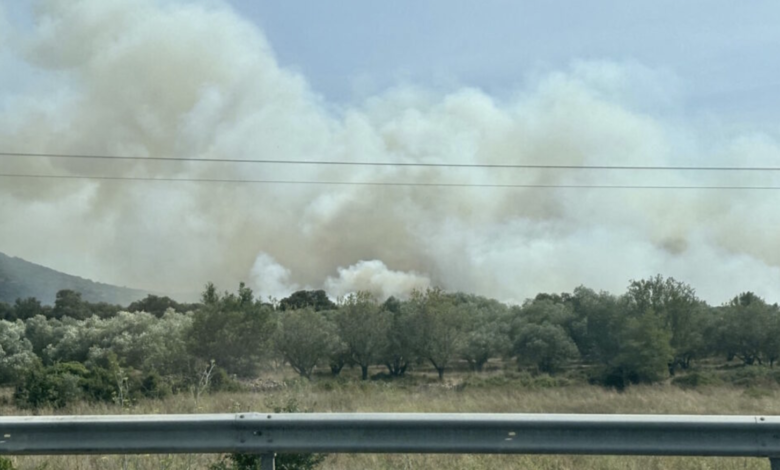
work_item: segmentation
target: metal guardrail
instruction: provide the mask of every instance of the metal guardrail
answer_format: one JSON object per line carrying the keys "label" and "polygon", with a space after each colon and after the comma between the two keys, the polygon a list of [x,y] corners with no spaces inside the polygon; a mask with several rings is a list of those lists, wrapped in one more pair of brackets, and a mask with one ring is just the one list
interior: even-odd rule
{"label": "metal guardrail", "polygon": [[237,414],[12,417],[0,417],[0,454],[13,455],[222,453],[254,453],[263,455],[263,468],[273,468],[274,453],[417,453],[560,454],[765,457],[771,460],[773,469],[780,470],[780,417],[744,416],[525,414],[331,413],[278,414],[241,413]]}

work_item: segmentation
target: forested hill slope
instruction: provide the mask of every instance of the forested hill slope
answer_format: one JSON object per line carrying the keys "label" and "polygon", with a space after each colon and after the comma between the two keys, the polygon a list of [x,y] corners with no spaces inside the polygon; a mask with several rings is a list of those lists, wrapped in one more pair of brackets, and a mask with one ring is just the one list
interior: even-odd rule
{"label": "forested hill slope", "polygon": [[127,305],[146,296],[147,292],[139,290],[105,284],[67,274],[17,258],[0,253],[0,302],[12,303],[18,298],[36,297],[44,304],[53,305],[57,291],[64,289],[69,289],[81,293],[83,300],[90,302],[105,302],[113,304]]}

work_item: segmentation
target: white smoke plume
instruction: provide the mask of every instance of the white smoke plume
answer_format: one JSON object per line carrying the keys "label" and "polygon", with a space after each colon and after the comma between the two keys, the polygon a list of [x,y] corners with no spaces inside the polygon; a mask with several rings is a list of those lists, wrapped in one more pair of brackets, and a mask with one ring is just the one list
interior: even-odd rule
{"label": "white smoke plume", "polygon": [[265,253],[259,253],[251,270],[250,274],[254,288],[259,295],[261,299],[273,298],[279,300],[298,290],[299,286],[290,282],[291,274],[290,270],[276,262],[273,257]]}
{"label": "white smoke plume", "polygon": [[337,298],[361,291],[371,292],[376,298],[383,300],[391,296],[403,299],[408,297],[411,292],[415,290],[423,291],[431,286],[431,282],[428,277],[412,272],[403,272],[391,270],[381,260],[373,260],[369,261],[361,261],[346,268],[338,267],[338,277],[328,277],[323,285],[326,291]]}
{"label": "white smoke plume", "polygon": [[[744,191],[452,188],[51,180],[0,178],[0,251],[92,279],[158,291],[183,292],[196,290],[211,280],[226,289],[248,279],[265,295],[279,295],[294,287],[328,288],[333,296],[359,287],[390,294],[429,284],[518,302],[541,291],[568,291],[580,284],[621,293],[630,279],[661,273],[691,283],[705,299],[717,304],[745,289],[780,301],[780,258],[776,229],[780,223],[774,192]],[[0,151],[212,158],[425,162],[632,165],[778,165],[780,146],[775,135],[731,131],[726,123],[696,119],[678,111],[687,85],[672,74],[632,63],[580,62],[563,71],[524,78],[513,97],[498,98],[474,88],[440,90],[401,85],[355,105],[334,107],[310,88],[303,76],[280,67],[262,32],[217,2],[194,3],[148,0],[45,0],[37,3],[35,25],[16,29],[12,41],[0,33],[1,55],[23,65],[37,77],[36,86],[0,91]],[[772,174],[401,168],[75,160],[9,157],[0,159],[1,173],[362,182],[722,185],[780,185]]]}

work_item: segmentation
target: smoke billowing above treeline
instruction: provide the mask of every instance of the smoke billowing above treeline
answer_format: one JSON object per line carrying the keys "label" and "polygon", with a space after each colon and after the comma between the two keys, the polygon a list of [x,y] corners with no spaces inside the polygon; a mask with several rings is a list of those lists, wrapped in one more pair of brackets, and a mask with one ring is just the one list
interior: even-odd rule
{"label": "smoke billowing above treeline", "polygon": [[[137,182],[0,178],[1,251],[86,277],[161,292],[189,292],[208,281],[227,286],[246,279],[259,294],[282,297],[299,288],[325,288],[333,297],[362,289],[387,297],[434,285],[515,302],[544,291],[565,291],[581,284],[618,292],[628,280],[660,273],[688,282],[709,302],[722,302],[739,290],[751,290],[774,301],[780,297],[777,192],[768,191],[521,189]],[[352,105],[331,103],[308,86],[305,76],[280,66],[261,30],[218,3],[180,3],[149,0],[38,1],[34,25],[13,25],[0,8],[0,64],[11,64],[29,83],[0,93],[0,151],[243,159],[616,165],[778,165],[780,143],[767,134],[721,132],[727,126],[713,117],[706,125],[688,122],[678,107],[688,85],[669,71],[659,71],[636,63],[578,62],[565,70],[518,78],[516,93],[498,98],[474,88],[440,90],[404,84]],[[315,166],[123,161],[1,157],[1,173],[360,182],[555,184],[773,185],[778,181],[770,173],[577,171]]]}

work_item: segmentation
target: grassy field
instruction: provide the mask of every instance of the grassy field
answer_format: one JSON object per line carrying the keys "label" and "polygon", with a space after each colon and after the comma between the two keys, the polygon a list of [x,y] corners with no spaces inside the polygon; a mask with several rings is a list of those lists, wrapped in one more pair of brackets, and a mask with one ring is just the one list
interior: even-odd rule
{"label": "grassy field", "polygon": [[[724,386],[685,390],[667,384],[654,386],[634,386],[622,393],[588,385],[550,386],[555,384],[548,380],[529,381],[527,377],[504,378],[497,376],[487,378],[463,375],[442,383],[422,377],[390,382],[375,381],[363,382],[320,379],[310,383],[302,380],[266,380],[258,384],[256,392],[208,394],[197,401],[191,396],[181,395],[158,401],[142,401],[120,410],[112,404],[81,404],[56,412],[56,414],[177,413],[200,413],[250,411],[267,412],[295,400],[301,409],[323,412],[487,412],[708,414],[780,414],[780,391],[776,388],[749,389]],[[763,459],[542,456],[359,455],[331,455],[322,468],[337,469],[638,469],[769,469],[769,463]],[[216,456],[94,456],[90,457],[37,457],[13,458],[19,469],[206,469]],[[28,414],[15,408],[6,400],[2,408],[3,415]],[[39,414],[53,414],[53,410],[43,410]]]}

